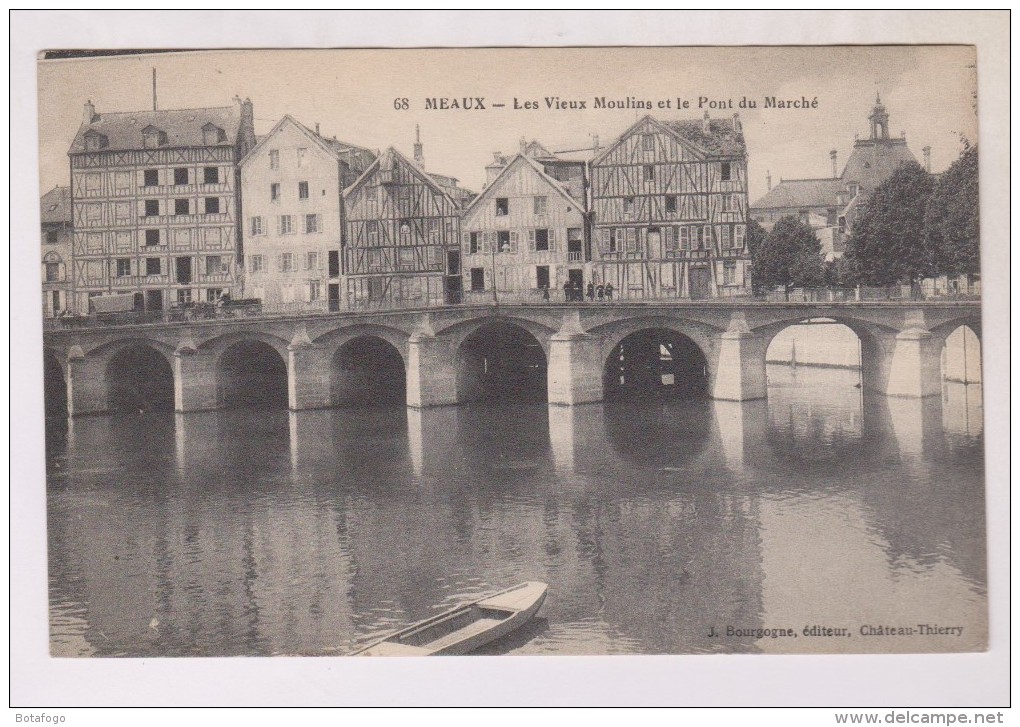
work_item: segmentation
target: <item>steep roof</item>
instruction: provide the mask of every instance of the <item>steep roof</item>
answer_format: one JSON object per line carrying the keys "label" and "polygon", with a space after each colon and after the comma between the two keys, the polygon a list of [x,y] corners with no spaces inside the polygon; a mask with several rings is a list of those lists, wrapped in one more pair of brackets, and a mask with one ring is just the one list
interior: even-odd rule
{"label": "steep roof", "polygon": [[225,132],[225,139],[214,145],[219,146],[233,146],[236,142],[241,119],[240,110],[235,106],[225,107],[106,113],[97,113],[90,124],[82,123],[69,150],[69,154],[85,152],[85,134],[91,131],[105,136],[104,150],[129,150],[144,149],[142,130],[151,126],[167,134],[167,142],[163,147],[204,147],[211,146],[204,141],[203,127],[211,123]]}
{"label": "steep roof", "polygon": [[375,173],[384,165],[391,167],[395,162],[405,165],[411,173],[427,184],[432,190],[446,197],[456,207],[456,203],[442,187],[427,173],[422,170],[415,164],[391,146],[381,153],[353,183],[343,190],[342,194],[346,197],[358,189]]}
{"label": "steep roof", "polygon": [[57,186],[40,198],[41,223],[70,223],[72,219],[70,187]]}
{"label": "steep roof", "polygon": [[869,139],[856,142],[854,149],[844,169],[842,176],[844,184],[857,183],[863,192],[869,193],[893,174],[900,165],[909,162],[917,163],[917,160],[907,146],[905,139]]}
{"label": "steep roof", "polygon": [[252,156],[273,138],[284,125],[289,124],[293,125],[313,143],[328,154],[339,160],[345,159],[353,152],[368,152],[374,159],[374,153],[365,148],[339,141],[334,138],[324,138],[288,114],[287,114],[277,122],[269,133],[258,137],[258,143],[245,155],[245,160]]}
{"label": "steep roof", "polygon": [[846,187],[842,179],[820,179],[783,180],[769,191],[762,198],[750,205],[752,209],[823,207],[840,206],[837,195]]}
{"label": "steep roof", "polygon": [[735,130],[733,119],[709,119],[709,131],[706,133],[703,126],[703,120],[693,119],[691,120],[670,120],[658,122],[674,132],[681,138],[714,155],[725,156],[743,156],[746,152],[746,145],[739,124]]}
{"label": "steep roof", "polygon": [[499,183],[513,168],[523,165],[527,165],[542,179],[569,202],[573,205],[580,206],[579,210],[583,212],[583,202],[572,197],[559,181],[546,174],[540,162],[522,154],[517,154],[506,164],[495,178],[485,188],[482,192],[475,197],[465,210],[465,216],[471,212],[483,199],[491,197],[493,191],[498,187]]}

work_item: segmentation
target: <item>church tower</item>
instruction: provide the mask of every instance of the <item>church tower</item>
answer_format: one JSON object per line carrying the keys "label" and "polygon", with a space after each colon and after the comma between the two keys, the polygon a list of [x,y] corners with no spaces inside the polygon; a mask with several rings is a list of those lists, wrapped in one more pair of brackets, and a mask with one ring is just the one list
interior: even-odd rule
{"label": "church tower", "polygon": [[876,94],[876,103],[869,117],[871,125],[871,139],[887,141],[889,138],[889,116],[880,99],[880,95]]}

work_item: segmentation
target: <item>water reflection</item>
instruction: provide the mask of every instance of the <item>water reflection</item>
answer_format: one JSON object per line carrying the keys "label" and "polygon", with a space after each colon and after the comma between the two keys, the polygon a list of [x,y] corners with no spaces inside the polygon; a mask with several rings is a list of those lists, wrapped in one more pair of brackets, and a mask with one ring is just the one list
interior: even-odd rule
{"label": "water reflection", "polygon": [[49,446],[49,503],[51,650],[62,655],[334,654],[347,652],[378,634],[490,589],[530,578],[550,582],[550,594],[539,620],[486,653],[664,653],[897,649],[918,650],[918,642],[851,642],[712,637],[709,627],[797,627],[813,623],[930,620],[967,624],[967,638],[935,645],[948,650],[978,647],[986,633],[980,402],[966,389],[919,402],[861,395],[848,372],[770,367],[769,399],[757,402],[621,402],[574,407],[487,404],[416,411],[402,408],[116,416],[79,419]]}

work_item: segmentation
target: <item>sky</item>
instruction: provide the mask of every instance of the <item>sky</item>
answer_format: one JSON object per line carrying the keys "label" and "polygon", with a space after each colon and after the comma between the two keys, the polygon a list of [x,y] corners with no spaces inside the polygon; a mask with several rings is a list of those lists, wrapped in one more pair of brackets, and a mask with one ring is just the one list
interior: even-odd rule
{"label": "sky", "polygon": [[[553,151],[589,147],[596,134],[604,147],[646,113],[662,119],[701,118],[707,107],[698,107],[701,98],[717,103],[709,112],[715,119],[739,112],[747,141],[751,201],[766,193],[766,173],[774,180],[831,177],[830,149],[837,149],[840,172],[853,147],[855,134],[869,136],[868,116],[879,92],[889,114],[891,135],[906,133],[908,145],[920,162],[924,145],[931,145],[933,171],[942,171],[961,153],[960,135],[976,142],[975,55],[971,46],[837,46],[829,47],[466,49],[402,50],[264,50],[198,51],[39,62],[40,194],[68,182],[67,150],[80,124],[85,100],[92,100],[98,113],[145,110],[152,107],[152,68],[156,69],[159,108],[190,108],[231,105],[234,95],[253,100],[257,134],[265,133],[286,113],[310,127],[319,122],[322,134],[374,149],[394,148],[411,155],[416,123],[420,126],[427,169],[457,177],[467,188],[481,189],[493,151],[515,152],[520,138],[537,139]],[[427,110],[426,98],[484,99],[485,110]],[[652,110],[594,108],[595,98],[651,101]],[[765,108],[765,98],[818,101],[813,108]],[[545,98],[585,102],[586,108],[548,109]],[[757,102],[757,108],[739,108],[744,97]],[[690,102],[687,109],[677,109],[678,98]],[[533,101],[539,108],[512,108]]]}

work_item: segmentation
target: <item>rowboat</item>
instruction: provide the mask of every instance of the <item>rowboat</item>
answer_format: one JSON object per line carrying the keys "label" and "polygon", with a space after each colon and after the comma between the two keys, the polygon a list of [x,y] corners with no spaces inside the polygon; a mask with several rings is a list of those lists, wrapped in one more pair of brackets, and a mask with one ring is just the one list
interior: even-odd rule
{"label": "rowboat", "polygon": [[541,582],[526,582],[458,606],[393,633],[356,651],[351,655],[372,656],[417,656],[465,654],[512,632],[528,622],[538,611],[544,602],[548,586]]}

